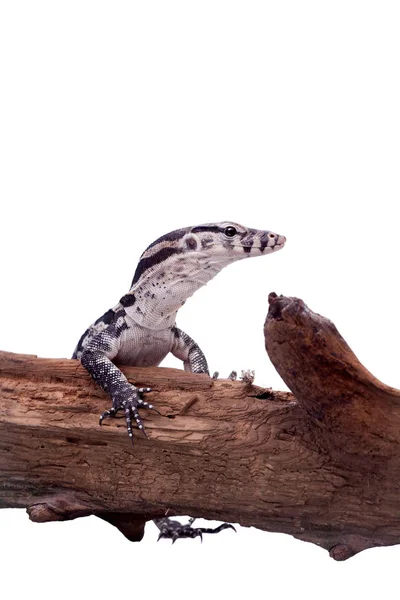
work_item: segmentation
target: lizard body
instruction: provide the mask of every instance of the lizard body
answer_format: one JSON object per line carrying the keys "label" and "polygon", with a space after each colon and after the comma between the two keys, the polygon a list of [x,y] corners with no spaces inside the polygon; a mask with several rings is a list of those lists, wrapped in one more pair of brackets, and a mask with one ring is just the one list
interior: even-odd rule
{"label": "lizard body", "polygon": [[[224,267],[240,259],[272,253],[282,248],[286,241],[285,237],[272,232],[252,229],[234,223],[226,222],[182,228],[164,235],[151,244],[141,256],[130,289],[113,308],[109,310],[86,330],[79,341],[72,358],[79,359],[95,381],[109,394],[112,400],[112,407],[100,416],[100,425],[104,418],[114,416],[118,410],[124,410],[129,438],[133,441],[132,420],[145,434],[144,425],[137,409],[144,407],[150,409],[155,407],[142,399],[143,393],[150,392],[151,388],[137,388],[127,380],[116,364],[136,366],[158,366],[169,352],[183,361],[185,370],[195,373],[209,373],[206,359],[202,351],[192,338],[176,326],[176,315],[178,310],[193,293],[213,278]],[[176,529],[164,529],[162,537],[174,537]]]}
{"label": "lizard body", "polygon": [[137,408],[150,405],[141,399],[141,393],[150,389],[143,387],[142,392],[129,382],[115,364],[138,366],[157,366],[169,352],[183,361],[185,370],[197,373],[208,373],[208,366],[204,355],[192,338],[176,326],[176,315],[178,310],[193,293],[208,282],[225,266],[240,259],[271,253],[282,248],[286,238],[272,232],[247,228],[234,223],[218,223],[197,226],[176,230],[161,237],[150,245],[141,256],[129,292],[123,296],[115,307],[109,310],[86,330],[74,351],[73,358],[79,359],[92,377],[112,398],[113,406],[100,417],[100,422],[107,416],[114,416],[118,410],[125,410],[129,437],[133,440],[131,423],[133,415],[140,429],[145,430]]}

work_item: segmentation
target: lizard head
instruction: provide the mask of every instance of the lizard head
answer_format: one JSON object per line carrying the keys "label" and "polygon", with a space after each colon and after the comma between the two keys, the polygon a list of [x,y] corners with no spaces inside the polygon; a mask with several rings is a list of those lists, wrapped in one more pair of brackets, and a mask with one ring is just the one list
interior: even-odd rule
{"label": "lizard head", "polygon": [[226,266],[238,260],[254,256],[259,256],[277,251],[285,245],[286,238],[273,232],[248,228],[232,222],[224,222],[188,227],[173,231],[159,238],[148,247],[142,255],[136,270],[129,293],[120,300],[126,311],[134,321],[151,329],[166,328],[174,324],[177,311],[194,292],[213,278]]}
{"label": "lizard head", "polygon": [[272,253],[282,248],[286,242],[286,238],[273,232],[248,228],[233,222],[222,222],[189,227],[173,231],[159,238],[148,247],[142,255],[133,279],[132,286],[139,285],[150,278],[156,273],[172,272],[177,276],[181,273],[184,278],[190,269],[199,270],[211,269],[208,274],[202,273],[205,279],[209,278],[224,267],[234,261],[249,257]]}
{"label": "lizard head", "polygon": [[223,223],[208,224],[192,227],[188,229],[188,233],[181,239],[181,247],[186,253],[195,252],[208,256],[215,262],[220,262],[227,263],[253,256],[257,256],[274,252],[282,248],[286,241],[286,237],[270,231],[253,229],[231,222],[221,222]]}

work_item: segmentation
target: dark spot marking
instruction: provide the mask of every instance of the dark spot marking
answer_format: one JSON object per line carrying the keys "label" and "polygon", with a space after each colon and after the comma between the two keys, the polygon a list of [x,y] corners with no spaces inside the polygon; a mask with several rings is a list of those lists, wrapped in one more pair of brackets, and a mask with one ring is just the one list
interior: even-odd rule
{"label": "dark spot marking", "polygon": [[125,295],[120,299],[120,302],[123,307],[128,307],[133,306],[136,300],[135,295],[133,294],[129,294],[129,293]]}
{"label": "dark spot marking", "polygon": [[224,230],[217,226],[205,225],[201,225],[203,226],[197,226],[192,228],[191,231],[192,233],[203,232],[207,232],[220,233]]}
{"label": "dark spot marking", "polygon": [[111,309],[109,309],[103,316],[99,318],[95,321],[94,325],[96,325],[102,322],[107,325],[111,323],[114,320],[115,316],[115,312]]}
{"label": "dark spot marking", "polygon": [[247,239],[249,240],[242,240],[243,248],[243,249],[245,253],[250,253],[253,245],[254,244],[254,240],[251,238]]}
{"label": "dark spot marking", "polygon": [[138,264],[132,283],[132,287],[146,271],[156,266],[161,263],[172,255],[182,253],[182,249],[178,248],[170,247],[166,247],[157,252],[153,255],[149,257],[141,259]]}
{"label": "dark spot marking", "polygon": [[160,243],[167,241],[172,241],[170,242],[176,241],[182,238],[188,231],[187,229],[179,229],[168,233],[162,236],[149,245],[146,251],[151,248]]}
{"label": "dark spot marking", "polygon": [[263,253],[265,249],[268,245],[269,237],[268,239],[268,234],[265,234],[261,237],[260,242],[260,251]]}
{"label": "dark spot marking", "polygon": [[174,327],[171,328],[171,330],[173,333],[175,338],[179,338],[179,333],[178,328],[174,326]]}
{"label": "dark spot marking", "polygon": [[197,242],[195,238],[189,237],[186,240],[186,245],[188,249],[192,250],[196,250],[197,248]]}

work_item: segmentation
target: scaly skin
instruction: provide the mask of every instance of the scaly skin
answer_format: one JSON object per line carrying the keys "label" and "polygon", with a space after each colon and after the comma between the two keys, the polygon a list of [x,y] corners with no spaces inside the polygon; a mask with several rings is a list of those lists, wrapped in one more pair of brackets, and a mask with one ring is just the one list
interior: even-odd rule
{"label": "scaly skin", "polygon": [[[139,408],[156,409],[143,399],[142,395],[151,391],[148,387],[139,389],[130,383],[115,364],[137,366],[158,366],[169,352],[183,361],[185,370],[195,373],[209,373],[206,358],[194,340],[176,326],[176,314],[179,309],[192,294],[210,280],[226,266],[240,259],[269,254],[282,248],[286,241],[285,237],[272,232],[247,228],[235,223],[225,222],[183,228],[164,235],[151,244],[141,256],[129,292],[123,296],[115,307],[109,310],[84,332],[74,352],[73,358],[79,359],[99,386],[109,394],[112,400],[112,407],[100,415],[100,425],[105,417],[114,417],[119,410],[124,410],[128,434],[133,443],[132,421],[145,433],[143,422],[139,414]],[[177,527],[171,526],[169,530],[165,527],[165,520],[161,520],[163,529],[161,537],[176,539]],[[183,537],[194,537],[184,529],[190,525],[180,526]]]}

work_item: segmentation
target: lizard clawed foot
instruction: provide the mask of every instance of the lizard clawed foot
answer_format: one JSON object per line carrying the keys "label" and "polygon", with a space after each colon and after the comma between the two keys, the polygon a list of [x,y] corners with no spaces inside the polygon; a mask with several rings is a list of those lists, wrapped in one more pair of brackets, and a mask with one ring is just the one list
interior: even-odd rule
{"label": "lizard clawed foot", "polygon": [[243,383],[248,384],[252,384],[254,381],[255,375],[255,371],[253,370],[248,369],[246,370],[242,370],[241,373],[240,379]]}
{"label": "lizard clawed foot", "polygon": [[184,538],[191,538],[200,537],[201,541],[203,541],[203,533],[218,533],[223,530],[228,528],[232,529],[236,532],[235,526],[227,523],[224,523],[215,528],[193,528],[192,524],[196,518],[190,518],[188,524],[181,524],[179,521],[168,518],[161,518],[154,521],[157,526],[160,530],[160,533],[158,537],[158,542],[161,538],[172,539],[172,545],[177,539]]}
{"label": "lizard clawed foot", "polygon": [[151,388],[147,387],[145,388],[132,388],[125,398],[113,398],[113,405],[110,409],[105,411],[100,415],[99,424],[101,425],[103,420],[108,417],[115,417],[117,412],[121,410],[124,410],[128,433],[128,434],[133,444],[132,417],[136,422],[138,428],[148,437],[141,418],[138,411],[139,408],[146,408],[154,410],[156,413],[161,414],[153,405],[145,401],[141,398],[141,394],[151,392]]}
{"label": "lizard clawed foot", "polygon": [[[252,384],[254,381],[255,375],[255,371],[253,370],[248,369],[246,370],[242,370],[241,373],[240,380],[244,382],[242,383],[248,384]],[[233,371],[229,374],[228,379],[233,381],[237,380],[237,371]],[[219,376],[219,372],[217,371],[212,375],[212,379],[216,380]]]}
{"label": "lizard clawed foot", "polygon": [[[237,378],[237,372],[235,371],[233,371],[229,374],[228,379],[232,380],[236,380]],[[215,380],[219,378],[219,372],[217,371],[215,371],[212,376],[212,380],[213,378]]]}

